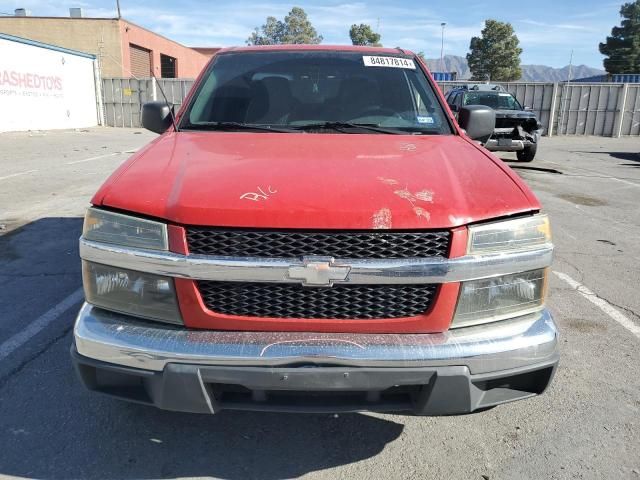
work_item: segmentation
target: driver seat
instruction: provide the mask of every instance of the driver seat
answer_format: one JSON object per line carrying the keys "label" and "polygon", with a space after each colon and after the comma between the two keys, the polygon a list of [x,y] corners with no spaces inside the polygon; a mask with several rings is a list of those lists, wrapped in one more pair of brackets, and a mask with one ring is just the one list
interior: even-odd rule
{"label": "driver seat", "polygon": [[377,84],[363,77],[352,77],[342,81],[338,96],[340,108],[339,115],[341,121],[349,121],[358,118],[365,112],[380,107],[381,103],[381,97]]}
{"label": "driver seat", "polygon": [[294,100],[288,80],[280,77],[268,77],[256,82],[253,98],[248,107],[245,119],[246,123],[267,124],[286,124],[294,104]]}

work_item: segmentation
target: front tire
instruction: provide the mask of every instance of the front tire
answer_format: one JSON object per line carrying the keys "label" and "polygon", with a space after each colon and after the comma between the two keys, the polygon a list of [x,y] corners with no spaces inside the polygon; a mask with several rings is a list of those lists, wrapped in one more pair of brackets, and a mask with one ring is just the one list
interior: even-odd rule
{"label": "front tire", "polygon": [[529,162],[533,161],[537,151],[537,143],[534,143],[526,147],[522,150],[516,152],[517,157],[518,161]]}

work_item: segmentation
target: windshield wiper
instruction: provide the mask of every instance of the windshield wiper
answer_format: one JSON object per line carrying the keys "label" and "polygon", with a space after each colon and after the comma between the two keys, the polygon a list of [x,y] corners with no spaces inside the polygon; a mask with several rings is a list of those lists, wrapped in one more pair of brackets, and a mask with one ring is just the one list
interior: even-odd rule
{"label": "windshield wiper", "polygon": [[331,129],[345,133],[354,133],[348,129],[358,129],[376,132],[386,134],[406,134],[406,132],[399,130],[385,128],[373,123],[359,123],[345,122],[331,121],[329,122],[315,123],[300,125],[292,125],[289,127],[304,131],[308,130],[325,129]]}
{"label": "windshield wiper", "polygon": [[199,130],[203,131],[208,130],[242,130],[267,131],[281,133],[296,133],[300,130],[291,128],[272,126],[264,124],[253,124],[237,122],[200,122],[195,124],[190,123],[180,128],[180,130]]}

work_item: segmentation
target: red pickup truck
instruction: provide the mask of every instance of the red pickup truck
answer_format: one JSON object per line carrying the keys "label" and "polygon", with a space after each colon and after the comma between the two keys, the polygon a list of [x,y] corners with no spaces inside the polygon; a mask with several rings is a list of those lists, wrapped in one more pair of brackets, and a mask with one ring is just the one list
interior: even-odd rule
{"label": "red pickup truck", "polygon": [[462,108],[455,120],[421,58],[401,48],[290,46],[223,48],[206,67],[178,112],[162,101],[143,105],[142,125],[161,135],[123,164],[96,193],[86,215],[80,246],[86,299],[75,324],[72,357],[82,382],[91,390],[171,410],[212,413],[225,409],[328,412],[389,411],[428,415],[465,414],[542,393],[550,383],[558,362],[557,329],[545,303],[552,246],[548,219],[533,193],[510,168],[476,143],[494,132],[494,111],[481,105]]}

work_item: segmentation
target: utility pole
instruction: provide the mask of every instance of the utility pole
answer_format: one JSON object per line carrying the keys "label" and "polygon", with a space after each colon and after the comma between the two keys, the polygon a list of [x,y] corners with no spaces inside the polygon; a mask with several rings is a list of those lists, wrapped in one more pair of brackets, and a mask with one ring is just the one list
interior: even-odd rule
{"label": "utility pole", "polygon": [[564,133],[566,135],[568,127],[568,112],[566,112],[568,96],[569,95],[571,78],[572,74],[572,68],[573,48],[570,54],[570,60],[569,64],[567,81],[563,90],[562,109],[560,120],[560,124],[558,129],[558,133],[561,134],[562,132],[562,124],[565,123],[565,115],[567,115]]}
{"label": "utility pole", "polygon": [[116,0],[117,12],[117,18],[119,19],[121,18],[120,1],[118,0]]}
{"label": "utility pole", "polygon": [[441,47],[440,62],[441,70],[444,74],[445,69],[443,57],[444,43],[444,31],[446,24],[446,22],[442,22],[441,25]]}

